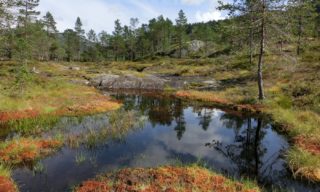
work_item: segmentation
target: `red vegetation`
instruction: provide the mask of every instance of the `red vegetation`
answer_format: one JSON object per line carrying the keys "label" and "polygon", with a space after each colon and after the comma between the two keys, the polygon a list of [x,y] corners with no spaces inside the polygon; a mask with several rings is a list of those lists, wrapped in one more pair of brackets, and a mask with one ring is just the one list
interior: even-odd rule
{"label": "red vegetation", "polygon": [[113,101],[112,101],[108,98],[102,95],[97,95],[94,97],[92,97],[88,100],[82,101],[75,105],[63,108],[63,109],[57,111],[56,114],[61,115],[80,115],[98,113],[106,112],[107,111],[114,110],[118,109],[121,105],[119,102]]}
{"label": "red vegetation", "polygon": [[109,192],[111,190],[111,186],[110,188],[107,183],[98,181],[85,181],[82,186],[82,187],[77,190],[77,192]]}
{"label": "red vegetation", "polygon": [[17,192],[17,190],[14,184],[11,179],[4,177],[0,176],[0,192]]}
{"label": "red vegetation", "polygon": [[39,111],[35,110],[30,110],[30,109],[28,110],[20,111],[4,112],[0,112],[0,122],[6,122],[12,120],[18,120],[28,118],[34,118],[38,116],[39,115]]}
{"label": "red vegetation", "polygon": [[31,162],[41,157],[41,156],[45,156],[49,154],[55,149],[61,147],[61,142],[54,140],[45,140],[25,139],[18,139],[7,143],[0,147],[0,160],[6,163],[11,164],[19,164],[25,162]]}
{"label": "red vegetation", "polygon": [[294,138],[294,143],[298,146],[313,154],[314,155],[320,155],[320,143],[316,141],[315,141],[310,138],[309,139],[303,136],[298,136]]}
{"label": "red vegetation", "polygon": [[[84,115],[89,114],[100,113],[112,110],[114,110],[118,109],[121,105],[120,103],[116,101],[112,101],[110,98],[103,95],[95,94],[97,95],[93,95],[86,97],[88,98],[72,98],[72,102],[77,104],[74,104],[70,106],[59,106],[60,103],[57,100],[57,106],[52,106],[53,108],[57,108],[59,109],[49,114],[51,115],[63,116],[66,115]],[[0,123],[5,123],[9,121],[20,120],[22,119],[35,118],[42,114],[41,110],[37,110],[33,109],[32,110],[28,109],[29,110],[20,111],[4,112],[0,112]]]}
{"label": "red vegetation", "polygon": [[222,176],[214,174],[205,169],[197,167],[160,167],[162,168],[148,169],[125,169],[113,174],[108,175],[104,177],[100,177],[97,181],[92,180],[84,182],[81,187],[77,188],[75,192],[107,192],[111,191],[124,192],[175,192],[190,192],[194,191],[205,192],[211,191],[220,192],[231,192],[235,191],[240,192],[254,192],[260,189],[256,188],[249,189],[241,183],[232,181],[227,179]]}

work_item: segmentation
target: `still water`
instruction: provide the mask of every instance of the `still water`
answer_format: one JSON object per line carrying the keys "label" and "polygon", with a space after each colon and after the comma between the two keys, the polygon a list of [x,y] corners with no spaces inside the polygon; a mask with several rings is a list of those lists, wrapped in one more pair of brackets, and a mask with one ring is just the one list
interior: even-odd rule
{"label": "still water", "polygon": [[[268,189],[280,186],[288,191],[320,191],[320,186],[294,180],[283,159],[284,153],[289,146],[285,138],[276,132],[266,118],[249,116],[233,113],[228,113],[215,108],[191,105],[178,99],[149,96],[120,94],[113,97],[124,102],[123,110],[134,112],[142,123],[121,137],[112,138],[108,137],[95,146],[82,145],[75,147],[66,146],[51,156],[44,159],[33,167],[27,166],[15,169],[13,173],[13,178],[18,184],[22,192],[56,192],[71,191],[74,186],[78,185],[83,181],[94,177],[98,174],[117,170],[126,167],[150,167],[162,165],[173,165],[179,163],[201,163],[217,172],[233,177],[246,177],[257,179],[261,185]],[[107,128],[109,113],[79,118],[62,118],[53,130],[60,131],[64,134],[74,134],[84,132],[89,129],[98,132]],[[126,116],[119,116],[118,121],[126,122],[128,120]]]}

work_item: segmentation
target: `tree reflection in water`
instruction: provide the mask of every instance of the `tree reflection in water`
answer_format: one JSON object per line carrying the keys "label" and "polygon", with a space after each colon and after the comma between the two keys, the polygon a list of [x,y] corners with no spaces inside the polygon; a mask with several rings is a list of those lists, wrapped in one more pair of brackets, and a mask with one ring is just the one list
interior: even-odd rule
{"label": "tree reflection in water", "polygon": [[278,162],[281,158],[283,151],[281,150],[276,152],[267,159],[264,158],[267,151],[267,147],[262,142],[264,138],[267,133],[267,125],[265,125],[262,117],[258,117],[257,119],[247,118],[246,120],[243,118],[227,114],[225,114],[220,117],[226,127],[234,130],[235,136],[234,142],[226,144],[222,141],[215,140],[210,143],[206,144],[206,146],[214,148],[222,154],[227,158],[231,160],[236,166],[235,170],[232,172],[238,172],[240,176],[252,178],[258,181],[264,181],[264,183],[267,181],[271,174],[282,174],[280,173],[275,173],[273,167],[274,164]]}
{"label": "tree reflection in water", "polygon": [[127,110],[135,110],[139,111],[143,115],[148,116],[150,123],[155,127],[158,125],[170,126],[174,121],[176,125],[174,129],[177,133],[177,140],[181,140],[186,130],[186,123],[184,115],[184,106],[182,101],[178,99],[167,98],[147,97],[140,96],[134,95],[128,95],[120,94],[114,96],[116,99],[124,101],[125,104],[124,108]]}
{"label": "tree reflection in water", "polygon": [[[214,148],[231,161],[235,168],[232,168],[225,172],[237,173],[239,176],[243,176],[265,181],[270,178],[270,174],[278,174],[281,176],[282,173],[275,173],[273,166],[275,164],[281,159],[282,150],[276,151],[273,155],[266,157],[268,146],[262,142],[267,134],[268,125],[261,116],[256,119],[249,117],[238,116],[233,114],[222,113],[220,119],[226,129],[232,129],[234,133],[234,140],[230,142],[214,140],[210,143],[206,144],[206,146]],[[148,116],[149,120],[153,127],[160,125],[167,126],[173,125],[176,132],[176,136],[178,140],[182,140],[183,136],[186,131],[187,120],[184,113],[186,108],[181,100],[169,98],[146,97],[134,95],[122,95],[124,94],[116,96],[116,98],[125,102],[125,108],[129,110],[137,110],[143,115]],[[192,110],[194,114],[197,114],[198,124],[204,131],[208,131],[213,118],[214,109],[204,108],[201,106],[193,106]]]}

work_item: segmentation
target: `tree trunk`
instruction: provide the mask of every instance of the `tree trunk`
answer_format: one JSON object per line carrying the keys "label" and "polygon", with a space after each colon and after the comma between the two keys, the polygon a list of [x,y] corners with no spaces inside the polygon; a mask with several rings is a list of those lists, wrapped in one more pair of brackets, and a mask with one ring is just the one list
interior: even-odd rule
{"label": "tree trunk", "polygon": [[250,51],[249,55],[250,59],[249,57],[250,66],[252,65],[253,59],[253,22],[254,22],[252,14],[252,10],[250,10],[250,27],[249,42],[250,40],[249,45],[250,43],[249,48],[250,46],[249,51]]}
{"label": "tree trunk", "polygon": [[180,35],[179,40],[179,58],[182,58],[182,39]]}
{"label": "tree trunk", "polygon": [[298,25],[298,35],[297,50],[297,55],[300,55],[301,51],[301,43],[302,29],[302,19],[300,14],[298,22],[299,27]]}
{"label": "tree trunk", "polygon": [[265,41],[265,0],[262,0],[262,11],[261,26],[260,43],[260,51],[258,67],[258,78],[259,96],[259,100],[264,100],[265,96],[264,94],[263,79],[262,69],[263,67],[263,62]]}

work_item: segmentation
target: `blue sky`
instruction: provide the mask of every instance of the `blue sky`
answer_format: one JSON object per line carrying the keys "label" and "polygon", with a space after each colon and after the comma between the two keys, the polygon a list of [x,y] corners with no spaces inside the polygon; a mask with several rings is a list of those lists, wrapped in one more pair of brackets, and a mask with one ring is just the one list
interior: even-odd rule
{"label": "blue sky", "polygon": [[120,19],[122,24],[129,24],[130,18],[135,17],[139,18],[140,23],[146,23],[151,19],[160,15],[163,15],[173,20],[176,18],[179,10],[183,8],[188,18],[189,22],[197,22],[213,20],[218,20],[224,18],[225,14],[215,10],[218,4],[218,0],[40,0],[40,5],[38,9],[44,14],[49,11],[53,14],[57,22],[58,28],[61,31],[67,28],[73,28],[77,15],[81,18],[83,22],[85,30],[93,29],[98,32],[104,30],[108,32],[112,32],[114,26],[114,22],[116,19]]}

